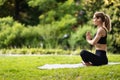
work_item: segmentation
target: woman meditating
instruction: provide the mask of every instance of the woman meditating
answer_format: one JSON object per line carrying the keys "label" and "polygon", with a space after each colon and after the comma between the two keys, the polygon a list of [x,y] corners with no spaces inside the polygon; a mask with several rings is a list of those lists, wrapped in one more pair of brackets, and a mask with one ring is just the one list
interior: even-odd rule
{"label": "woman meditating", "polygon": [[95,66],[96,66],[108,64],[108,59],[106,54],[107,48],[107,31],[108,33],[111,29],[111,24],[109,16],[102,12],[96,12],[93,17],[93,21],[94,25],[98,26],[97,27],[97,31],[94,37],[92,39],[91,33],[89,32],[86,33],[86,39],[88,43],[94,46],[96,50],[94,55],[93,53],[92,53],[86,50],[82,50],[80,53],[80,55],[83,61],[82,63],[87,66],[92,66],[90,65]]}

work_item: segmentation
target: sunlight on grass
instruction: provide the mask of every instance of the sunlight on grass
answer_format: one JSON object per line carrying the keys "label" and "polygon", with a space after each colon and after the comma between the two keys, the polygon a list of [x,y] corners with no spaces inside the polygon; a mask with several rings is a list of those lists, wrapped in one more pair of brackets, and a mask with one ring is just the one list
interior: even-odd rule
{"label": "sunlight on grass", "polygon": [[[68,69],[62,69],[44,70],[40,70],[36,67],[46,64],[48,64],[63,63],[61,64],[68,63],[80,63],[81,61],[81,59],[79,55],[49,55],[47,56],[0,56],[0,80],[82,80],[114,80],[112,79],[116,80],[120,79],[120,68],[119,70],[120,65],[115,65],[107,66],[109,65],[104,66],[100,66],[98,67],[94,66],[88,67]],[[120,58],[119,60],[120,55],[115,55],[109,54],[108,57],[109,57],[109,61],[113,62],[120,62]]]}

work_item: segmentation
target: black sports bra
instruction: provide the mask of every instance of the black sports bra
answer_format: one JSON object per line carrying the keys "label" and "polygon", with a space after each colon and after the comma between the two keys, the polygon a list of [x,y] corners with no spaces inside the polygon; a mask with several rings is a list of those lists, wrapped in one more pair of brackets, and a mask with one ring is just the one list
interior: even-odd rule
{"label": "black sports bra", "polygon": [[[106,32],[106,36],[100,38],[98,42],[96,43],[102,44],[106,44],[107,42],[107,31],[104,29]],[[96,34],[95,33],[95,35],[96,35]]]}

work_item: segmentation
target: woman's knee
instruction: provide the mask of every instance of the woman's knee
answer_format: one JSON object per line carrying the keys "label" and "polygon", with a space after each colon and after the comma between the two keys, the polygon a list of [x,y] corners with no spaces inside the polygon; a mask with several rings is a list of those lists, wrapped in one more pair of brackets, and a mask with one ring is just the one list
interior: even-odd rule
{"label": "woman's knee", "polygon": [[80,52],[80,56],[82,56],[86,54],[88,52],[85,50],[83,50]]}

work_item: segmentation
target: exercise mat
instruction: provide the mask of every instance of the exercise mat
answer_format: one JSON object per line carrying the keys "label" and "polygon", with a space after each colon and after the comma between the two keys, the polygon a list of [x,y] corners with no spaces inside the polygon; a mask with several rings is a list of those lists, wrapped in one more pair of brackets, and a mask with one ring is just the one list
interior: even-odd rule
{"label": "exercise mat", "polygon": [[[86,66],[81,63],[77,63],[79,64],[46,64],[37,68],[42,69],[54,69],[67,68],[73,68],[86,67]],[[113,65],[120,64],[120,62],[110,62],[106,65]]]}

